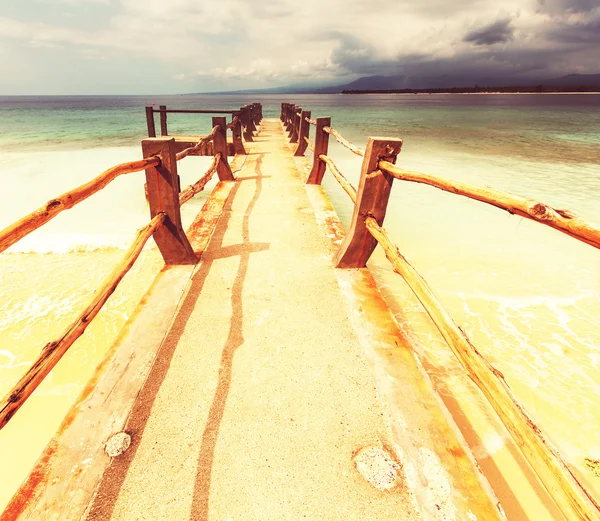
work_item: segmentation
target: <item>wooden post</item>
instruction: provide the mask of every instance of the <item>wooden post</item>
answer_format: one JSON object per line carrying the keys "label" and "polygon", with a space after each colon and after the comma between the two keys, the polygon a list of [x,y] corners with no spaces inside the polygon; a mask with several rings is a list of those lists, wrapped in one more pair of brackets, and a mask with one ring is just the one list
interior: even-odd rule
{"label": "wooden post", "polygon": [[291,133],[292,127],[292,116],[295,105],[293,104],[289,104],[287,109],[286,122],[286,131],[289,133],[287,134]]}
{"label": "wooden post", "polygon": [[168,136],[167,123],[167,114],[166,110],[167,110],[165,105],[161,105],[159,106],[160,112],[161,137],[162,136]]}
{"label": "wooden post", "polygon": [[167,265],[182,264],[195,264],[198,260],[183,230],[181,222],[179,198],[179,177],[177,173],[177,163],[175,155],[175,146],[174,138],[163,138],[150,138],[142,141],[142,151],[144,157],[159,156],[161,161],[160,165],[145,169],[148,200],[152,218],[160,212],[166,213],[165,225],[158,228],[154,234],[155,241]]}
{"label": "wooden post", "polygon": [[232,121],[235,121],[237,117],[237,123],[235,123],[232,129],[233,141],[234,154],[247,155],[243,144],[242,137],[242,132],[241,115],[240,111],[234,111],[232,114]]}
{"label": "wooden post", "polygon": [[331,125],[331,117],[323,117],[321,118],[317,118],[316,122],[315,145],[314,143],[313,164],[312,169],[307,180],[307,184],[321,184],[326,168],[326,163],[319,158],[320,155],[327,155],[328,149],[329,134],[323,131],[323,127]]}
{"label": "wooden post", "polygon": [[218,176],[221,181],[231,181],[235,180],[227,158],[228,154],[227,133],[227,126],[226,117],[212,117],[212,127],[219,126],[219,130],[215,135],[213,142],[213,146],[214,154],[221,153],[221,158],[217,166],[217,172]]}
{"label": "wooden post", "polygon": [[249,124],[249,115],[247,106],[243,106],[240,110],[241,119],[243,127],[243,135],[244,139],[248,142],[253,142],[253,136]]}
{"label": "wooden post", "polygon": [[394,177],[388,173],[378,169],[378,164],[381,159],[394,164],[402,146],[402,140],[390,138],[369,138],[365,152],[354,211],[350,228],[341,246],[334,259],[334,266],[338,268],[360,268],[365,267],[366,263],[377,245],[377,241],[368,230],[364,222],[367,217],[373,217],[381,227],[385,217],[389,197]]}
{"label": "wooden post", "polygon": [[298,141],[300,122],[300,116],[298,116],[298,112],[303,110],[295,105],[294,110],[292,117],[292,131],[290,137],[290,143],[297,143]]}
{"label": "wooden post", "polygon": [[256,129],[254,118],[255,119],[253,106],[251,105],[247,105],[248,115],[248,124],[250,132],[252,132],[252,133],[257,130]]}
{"label": "wooden post", "polygon": [[309,138],[310,128],[310,123],[306,120],[311,118],[311,111],[302,111],[300,118],[300,127],[298,139],[298,146],[293,156],[304,156],[307,146],[305,138]]}
{"label": "wooden post", "polygon": [[281,104],[280,119],[282,122],[284,118],[284,111],[285,103],[282,102]]}
{"label": "wooden post", "polygon": [[154,118],[154,108],[151,106],[146,106],[145,108],[148,132],[148,137],[156,137],[156,132]]}

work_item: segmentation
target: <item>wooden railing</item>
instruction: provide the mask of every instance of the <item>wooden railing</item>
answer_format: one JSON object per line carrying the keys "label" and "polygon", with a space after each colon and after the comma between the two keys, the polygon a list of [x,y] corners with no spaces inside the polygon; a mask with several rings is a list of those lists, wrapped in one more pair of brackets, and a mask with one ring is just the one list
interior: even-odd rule
{"label": "wooden railing", "polygon": [[[149,238],[153,237],[167,265],[196,264],[198,259],[182,227],[180,207],[203,189],[216,172],[221,181],[234,181],[234,176],[228,161],[227,129],[231,128],[235,137],[235,128],[245,116],[243,111],[235,110],[232,122],[228,125],[225,117],[212,117],[212,131],[193,145],[180,150],[183,145],[172,136],[152,137],[142,140],[142,151],[144,159],[121,164],[109,169],[94,179],[54,199],[0,232],[0,253],[49,221],[61,212],[74,206],[105,187],[116,178],[121,175],[145,170],[146,194],[149,205],[151,221],[138,232],[135,239],[119,264],[96,291],[92,301],[59,338],[47,344],[34,363],[0,403],[0,429],[4,427],[77,339],[81,336],[137,259]],[[180,191],[180,182],[177,170],[177,162],[191,155],[203,155],[207,143],[212,143],[213,159],[208,169],[197,182]],[[253,104],[246,114],[250,114],[253,127],[261,120],[262,108],[259,104]],[[193,111],[198,114],[207,111]]]}
{"label": "wooden railing", "polygon": [[167,114],[171,113],[176,114],[231,114],[232,120],[227,127],[232,129],[234,154],[245,154],[242,138],[249,142],[253,141],[253,132],[256,131],[256,126],[262,118],[262,106],[260,103],[245,105],[236,110],[206,109],[199,110],[187,109],[169,109],[164,105],[160,105],[158,109],[153,106],[146,106],[146,116],[148,137],[156,137],[156,130],[154,114],[159,113],[160,129],[160,136],[168,136],[168,129]]}
{"label": "wooden railing", "polygon": [[[471,342],[464,331],[458,326],[422,277],[392,243],[382,225],[394,179],[427,184],[446,191],[474,199],[554,228],[594,247],[600,248],[600,230],[594,227],[567,210],[556,209],[543,203],[497,190],[404,170],[394,165],[403,145],[401,139],[383,139],[369,138],[364,151],[347,140],[331,127],[331,118],[310,119],[310,113],[293,104],[285,103],[281,105],[281,120],[289,135],[291,143],[298,143],[295,155],[304,155],[307,146],[313,150],[313,160],[307,183],[320,185],[327,167],[355,204],[350,228],[333,260],[336,268],[364,268],[377,244],[381,245],[395,272],[401,275],[421,303],[454,354],[486,398],[565,517],[570,520],[600,521],[600,506],[572,472],[559,453],[523,408],[508,386],[501,372],[494,368]],[[327,154],[330,134],[342,145],[363,159],[358,191],[351,185]],[[309,130],[311,125],[315,127],[314,147],[310,141]]]}

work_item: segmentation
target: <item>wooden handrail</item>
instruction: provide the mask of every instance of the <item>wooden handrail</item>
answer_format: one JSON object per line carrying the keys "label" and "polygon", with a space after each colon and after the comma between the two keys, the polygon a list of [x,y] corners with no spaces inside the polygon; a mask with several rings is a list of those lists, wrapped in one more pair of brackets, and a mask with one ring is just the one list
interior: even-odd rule
{"label": "wooden handrail", "polygon": [[45,205],[12,224],[0,232],[0,253],[49,221],[63,211],[71,208],[105,187],[116,178],[121,175],[143,170],[149,167],[160,165],[160,160],[157,156],[121,164],[110,168],[92,180],[47,202]]}
{"label": "wooden handrail", "polygon": [[221,158],[221,154],[217,153],[214,157],[209,168],[203,176],[195,183],[182,190],[179,196],[179,202],[180,206],[187,202],[192,198],[198,193],[203,190],[205,186],[210,180],[214,174],[217,170],[218,164]]}
{"label": "wooden handrail", "polygon": [[192,110],[178,109],[167,109],[163,110],[159,108],[158,110],[153,108],[153,112],[158,113],[164,112],[169,113],[188,113],[193,114],[191,113],[198,114],[230,114],[234,112],[234,110],[196,110],[190,109]]}
{"label": "wooden handrail", "polygon": [[357,198],[357,191],[353,186],[340,171],[337,166],[329,156],[325,155],[319,155],[320,159],[326,163],[329,167],[332,174],[346,192],[350,197],[353,203],[355,203]]}
{"label": "wooden handrail", "polygon": [[435,176],[404,170],[386,161],[380,161],[378,165],[380,169],[401,180],[426,184],[448,192],[463,196],[483,202],[517,215],[539,222],[562,232],[595,247],[600,249],[600,230],[587,223],[571,212],[567,210],[556,209],[538,201],[487,187],[483,187],[462,182],[446,180]]}
{"label": "wooden handrail", "polygon": [[314,147],[308,137],[304,137],[304,139],[306,142],[309,149],[314,153],[315,150]]}
{"label": "wooden handrail", "polygon": [[468,374],[486,397],[524,455],[567,519],[571,520],[600,521],[600,507],[585,489],[562,459],[558,451],[545,437],[541,431],[518,402],[506,382],[502,373],[493,367],[485,357],[473,346],[464,332],[454,321],[421,276],[400,253],[397,248],[390,240],[386,232],[373,217],[367,217],[365,223],[368,230],[382,247],[395,272],[401,275],[423,306],[455,355],[466,370]]}
{"label": "wooden handrail", "polygon": [[310,119],[311,118],[306,118],[306,121],[310,124],[314,126],[318,125],[317,124],[316,120]]}
{"label": "wooden handrail", "polygon": [[350,142],[342,136],[334,129],[327,126],[322,130],[334,136],[339,143],[346,148],[355,154],[359,156],[364,157],[364,151]]}
{"label": "wooden handrail", "polygon": [[197,152],[207,143],[213,140],[216,134],[219,130],[219,126],[214,126],[211,131],[211,133],[201,139],[197,144],[182,151],[176,154],[176,160],[178,161],[190,155],[194,155],[196,151]]}
{"label": "wooden handrail", "polygon": [[74,342],[81,336],[137,259],[150,236],[164,223],[167,216],[163,213],[158,213],[146,226],[139,230],[133,243],[119,264],[105,280],[96,292],[92,301],[58,340],[48,343],[43,349],[37,360],[26,373],[0,403],[0,430],[6,424],[54,367]]}

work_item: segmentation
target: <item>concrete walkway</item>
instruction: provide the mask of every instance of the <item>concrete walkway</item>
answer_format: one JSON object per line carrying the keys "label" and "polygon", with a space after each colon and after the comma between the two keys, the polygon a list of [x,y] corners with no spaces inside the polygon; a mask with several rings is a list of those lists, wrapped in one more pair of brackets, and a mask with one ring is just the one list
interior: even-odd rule
{"label": "concrete walkway", "polygon": [[372,368],[348,318],[348,308],[337,281],[323,232],[318,226],[301,177],[292,157],[279,120],[265,120],[235,183],[212,238],[194,274],[180,310],[130,416],[125,430],[132,435],[132,447],[109,466],[88,512],[87,520],[208,520],[212,521],[291,520],[410,520],[418,518],[401,471],[397,485],[387,491],[378,490],[358,472],[352,457],[365,446],[391,446],[389,429],[376,393]]}

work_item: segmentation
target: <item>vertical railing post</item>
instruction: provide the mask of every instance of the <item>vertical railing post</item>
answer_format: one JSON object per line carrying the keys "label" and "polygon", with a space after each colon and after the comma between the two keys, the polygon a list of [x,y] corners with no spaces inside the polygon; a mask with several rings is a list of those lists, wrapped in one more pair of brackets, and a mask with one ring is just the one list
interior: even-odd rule
{"label": "vertical railing post", "polygon": [[310,119],[311,113],[310,111],[302,111],[300,118],[300,127],[298,139],[298,146],[293,156],[303,156],[307,148],[307,143],[305,138],[309,139],[310,124],[306,119]]}
{"label": "vertical railing post", "polygon": [[248,142],[253,142],[253,135],[250,129],[249,119],[248,106],[243,106],[240,110],[241,119],[243,127],[243,135],[244,139]]}
{"label": "vertical railing post", "polygon": [[258,106],[258,110],[259,122],[262,121],[263,117],[263,110],[262,103],[258,103],[257,106]]}
{"label": "vertical railing post", "polygon": [[248,111],[249,117],[248,119],[250,132],[252,132],[256,131],[255,119],[254,108],[252,104],[247,106],[248,107]]}
{"label": "vertical railing post", "polygon": [[280,119],[283,123],[284,117],[284,111],[285,103],[282,102],[281,105],[280,115]]}
{"label": "vertical railing post", "polygon": [[295,115],[299,107],[297,105],[293,104],[290,108],[289,120],[289,127],[290,139],[293,137],[295,125],[295,121],[296,117]]}
{"label": "vertical railing post", "polygon": [[167,121],[167,114],[166,110],[167,110],[165,105],[161,105],[159,106],[160,114],[160,115],[161,136],[168,136]]}
{"label": "vertical railing post", "polygon": [[290,136],[290,143],[296,143],[298,142],[300,122],[300,117],[297,113],[302,110],[300,107],[295,106],[292,121],[293,121],[292,132]]}
{"label": "vertical railing post", "polygon": [[148,133],[148,137],[152,137],[150,138],[156,137],[156,133],[154,117],[154,108],[151,106],[146,106],[145,108],[147,125]]}
{"label": "vertical railing post", "polygon": [[226,117],[212,117],[212,127],[219,126],[219,129],[215,135],[213,142],[213,154],[221,153],[221,158],[217,165],[217,172],[218,176],[221,181],[231,181],[235,180],[227,159],[228,153],[227,132],[227,126]]}
{"label": "vertical railing post", "polygon": [[334,266],[338,268],[363,268],[377,245],[377,240],[370,234],[365,224],[365,218],[370,217],[375,218],[379,225],[383,225],[393,181],[393,177],[388,173],[378,169],[378,163],[382,160],[395,163],[402,146],[402,140],[389,138],[369,138],[365,152],[354,211],[351,224],[347,234],[334,259]]}
{"label": "vertical railing post", "polygon": [[246,155],[246,152],[243,144],[242,137],[242,132],[241,115],[240,111],[234,111],[232,114],[232,122],[234,122],[232,130],[233,140],[233,148],[235,154]]}
{"label": "vertical railing post", "polygon": [[323,127],[331,125],[331,117],[323,117],[321,118],[317,118],[316,123],[317,123],[316,127],[313,160],[313,165],[311,171],[307,180],[307,184],[321,184],[326,168],[326,163],[319,158],[320,155],[327,155],[328,149],[329,134],[324,131]]}
{"label": "vertical railing post", "polygon": [[254,125],[256,126],[259,122],[258,105],[257,103],[254,103],[250,106],[252,107],[253,121]]}
{"label": "vertical railing post", "polygon": [[149,203],[151,218],[161,212],[167,214],[163,225],[154,232],[154,239],[167,265],[186,264],[195,264],[198,260],[182,228],[179,199],[179,177],[177,173],[177,165],[174,138],[146,138],[142,142],[143,157],[160,156],[160,165],[145,169],[146,179],[147,199]]}
{"label": "vertical railing post", "polygon": [[290,114],[292,106],[292,104],[288,103],[285,108],[285,121],[283,122],[285,129],[285,131],[289,133],[290,129]]}

